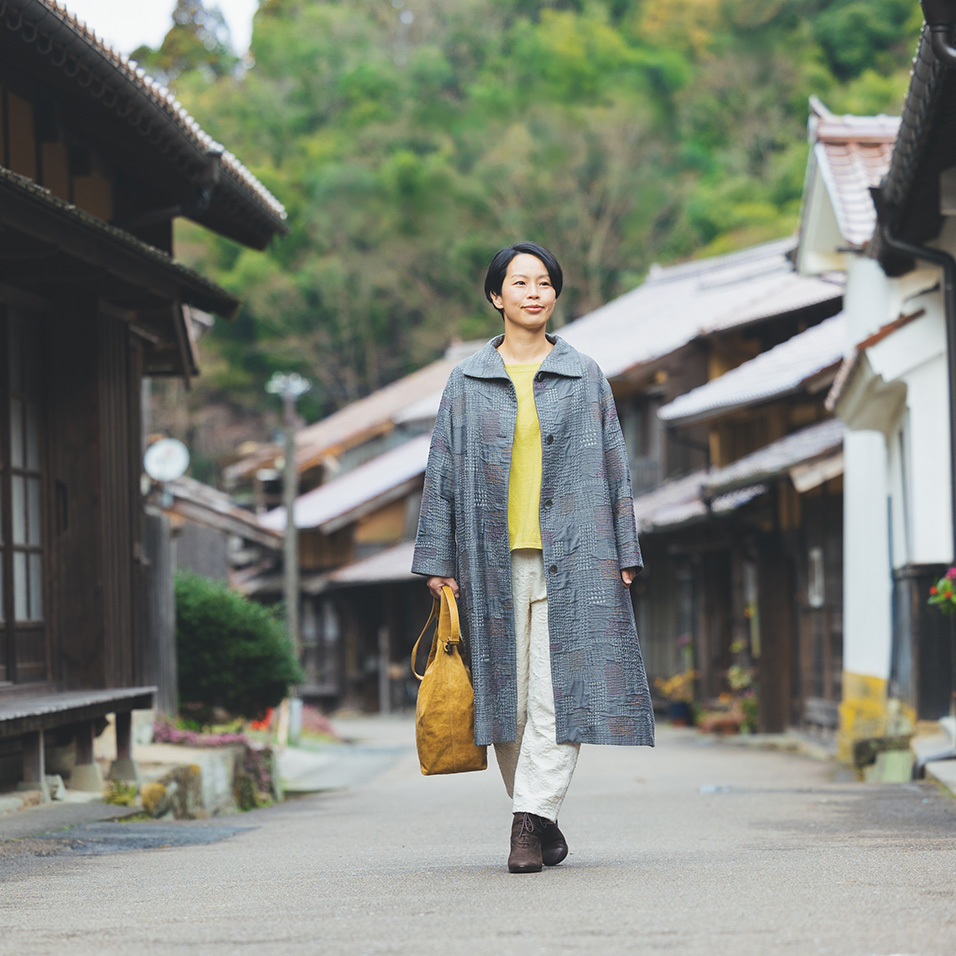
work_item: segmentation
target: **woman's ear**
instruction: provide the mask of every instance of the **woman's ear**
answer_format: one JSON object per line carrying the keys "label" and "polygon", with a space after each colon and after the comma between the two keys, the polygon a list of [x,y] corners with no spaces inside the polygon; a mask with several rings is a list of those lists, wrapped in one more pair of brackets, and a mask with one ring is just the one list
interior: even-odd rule
{"label": "woman's ear", "polygon": [[492,291],[489,293],[493,305],[497,310],[501,311],[503,308],[503,299],[501,295]]}

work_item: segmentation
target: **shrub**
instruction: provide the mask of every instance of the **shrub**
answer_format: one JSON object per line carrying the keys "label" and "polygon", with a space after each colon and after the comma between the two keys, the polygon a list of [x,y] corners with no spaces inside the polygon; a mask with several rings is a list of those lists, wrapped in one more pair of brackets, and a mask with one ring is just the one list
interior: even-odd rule
{"label": "shrub", "polygon": [[302,680],[304,675],[294,657],[285,629],[273,610],[249,600],[220,583],[189,572],[178,572],[175,581],[179,694],[181,705],[197,705],[207,716],[215,706],[248,718],[261,717],[268,708],[276,705],[286,696],[289,686]]}

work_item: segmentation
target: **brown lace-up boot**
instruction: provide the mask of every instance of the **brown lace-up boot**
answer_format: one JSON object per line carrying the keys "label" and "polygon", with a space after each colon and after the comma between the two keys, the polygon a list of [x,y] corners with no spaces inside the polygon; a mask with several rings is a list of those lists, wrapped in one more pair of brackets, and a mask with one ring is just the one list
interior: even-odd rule
{"label": "brown lace-up boot", "polygon": [[511,835],[511,850],[508,863],[510,873],[526,873],[542,871],[542,850],[539,835],[547,822],[540,817],[526,812],[514,813]]}
{"label": "brown lace-up boot", "polygon": [[544,820],[544,825],[539,834],[542,853],[542,860],[545,866],[554,866],[559,864],[567,857],[569,850],[566,840],[556,821],[552,822]]}

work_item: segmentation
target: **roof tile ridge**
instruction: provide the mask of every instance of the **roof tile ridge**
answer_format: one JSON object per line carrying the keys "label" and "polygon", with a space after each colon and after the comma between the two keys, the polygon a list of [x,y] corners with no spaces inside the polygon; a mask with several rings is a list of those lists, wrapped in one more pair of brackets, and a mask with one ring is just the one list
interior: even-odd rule
{"label": "roof tile ridge", "polygon": [[285,207],[235,155],[205,131],[167,87],[149,75],[136,61],[117,51],[96,35],[96,31],[56,0],[27,0],[38,5],[55,17],[67,28],[83,39],[113,67],[141,89],[150,100],[176,121],[198,148],[220,153],[226,171],[233,173],[242,185],[246,186],[271,213],[283,221],[288,217]]}

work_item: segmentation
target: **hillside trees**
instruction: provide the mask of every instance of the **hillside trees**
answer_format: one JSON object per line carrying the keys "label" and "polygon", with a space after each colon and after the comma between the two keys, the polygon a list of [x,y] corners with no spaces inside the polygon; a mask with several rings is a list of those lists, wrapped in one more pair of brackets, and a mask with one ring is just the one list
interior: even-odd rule
{"label": "hillside trees", "polygon": [[[291,235],[263,253],[248,251],[190,226],[177,229],[178,251],[245,299],[235,324],[219,324],[204,346],[207,357],[198,403],[222,396],[254,413],[265,404],[261,385],[274,368],[297,369],[318,384],[303,406],[310,419],[333,410],[436,356],[453,337],[489,337],[499,326],[480,293],[484,267],[495,248],[522,237],[550,244],[565,266],[567,279],[555,321],[571,319],[635,285],[651,263],[737,247],[786,234],[796,225],[806,157],[807,97],[816,93],[834,110],[898,111],[919,26],[918,6],[905,0],[571,0],[548,3],[526,0],[263,0],[255,21],[249,60],[226,70],[214,42],[206,60],[173,57],[172,32],[154,57],[196,119],[242,158],[288,207]],[[209,20],[200,0],[180,0],[194,12],[183,28],[197,34]]]}

